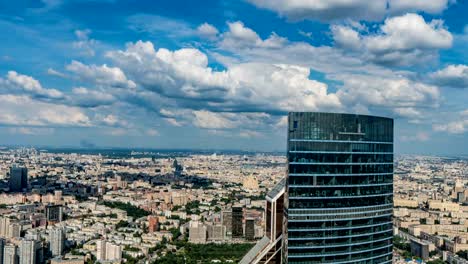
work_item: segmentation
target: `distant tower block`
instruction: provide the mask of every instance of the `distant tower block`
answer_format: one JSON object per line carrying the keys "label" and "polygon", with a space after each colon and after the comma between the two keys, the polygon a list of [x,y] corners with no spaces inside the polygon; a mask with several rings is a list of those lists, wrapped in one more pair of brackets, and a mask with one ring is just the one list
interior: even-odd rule
{"label": "distant tower block", "polygon": [[15,167],[15,166],[10,168],[10,172],[9,187],[10,191],[15,192],[20,192],[28,187],[28,172],[27,168],[21,167]]}

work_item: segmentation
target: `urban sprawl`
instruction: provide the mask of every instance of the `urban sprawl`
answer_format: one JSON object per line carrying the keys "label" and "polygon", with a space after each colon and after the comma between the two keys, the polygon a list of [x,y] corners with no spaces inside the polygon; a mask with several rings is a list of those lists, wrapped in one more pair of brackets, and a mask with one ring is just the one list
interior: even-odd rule
{"label": "urban sprawl", "polygon": [[[8,264],[63,263],[73,264],[94,263],[238,263],[265,235],[266,222],[265,197],[286,175],[286,158],[283,154],[260,153],[219,153],[128,151],[115,152],[49,151],[30,148],[2,148],[0,154],[0,263]],[[393,254],[394,263],[446,263],[466,263],[468,256],[468,178],[468,160],[461,158],[415,156],[404,155],[395,157],[394,173]]]}

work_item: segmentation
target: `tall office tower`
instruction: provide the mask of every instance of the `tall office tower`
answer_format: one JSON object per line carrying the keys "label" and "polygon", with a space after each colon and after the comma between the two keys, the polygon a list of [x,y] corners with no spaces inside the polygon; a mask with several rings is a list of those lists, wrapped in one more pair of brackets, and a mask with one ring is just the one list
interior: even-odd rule
{"label": "tall office tower", "polygon": [[50,246],[50,250],[52,254],[52,256],[56,257],[57,256],[61,256],[63,252],[65,241],[65,233],[63,229],[61,228],[55,228],[51,230],[50,229],[49,238]]}
{"label": "tall office tower", "polygon": [[10,168],[9,188],[11,192],[18,192],[23,190],[23,189],[28,187],[28,179],[27,177],[28,173],[27,168],[21,167],[16,167],[14,166]]}
{"label": "tall office tower", "polygon": [[20,251],[19,258],[19,264],[36,264],[36,260],[37,242],[34,240],[21,240],[19,248],[19,253]]}
{"label": "tall office tower", "polygon": [[63,217],[63,209],[61,205],[47,205],[45,209],[45,211],[46,217],[48,222],[57,223],[57,222],[61,222]]}
{"label": "tall office tower", "polygon": [[239,238],[243,236],[243,207],[238,206],[234,206],[233,208],[232,206],[232,237],[235,238]]}
{"label": "tall office tower", "polygon": [[17,249],[16,245],[9,244],[4,246],[3,257],[3,264],[18,264],[18,256]]}
{"label": "tall office tower", "polygon": [[290,113],[288,123],[288,172],[286,190],[285,211],[284,260],[290,263],[347,263],[392,263],[392,223],[393,187],[393,119],[363,115],[320,113]]}

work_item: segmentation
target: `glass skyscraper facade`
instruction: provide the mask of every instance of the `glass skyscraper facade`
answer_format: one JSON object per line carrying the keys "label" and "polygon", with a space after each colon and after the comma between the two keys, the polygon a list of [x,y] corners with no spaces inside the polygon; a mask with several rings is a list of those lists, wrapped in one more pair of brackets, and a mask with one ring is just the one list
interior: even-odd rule
{"label": "glass skyscraper facade", "polygon": [[363,115],[346,114],[293,112],[288,115],[288,170],[285,205],[284,260],[288,263],[392,263],[392,217],[393,195],[393,119]]}

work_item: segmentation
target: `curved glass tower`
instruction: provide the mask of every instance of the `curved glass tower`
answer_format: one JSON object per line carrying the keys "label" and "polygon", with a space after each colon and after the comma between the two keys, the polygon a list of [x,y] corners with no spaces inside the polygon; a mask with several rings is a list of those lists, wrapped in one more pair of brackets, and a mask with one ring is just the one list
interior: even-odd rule
{"label": "curved glass tower", "polygon": [[288,170],[285,205],[285,215],[284,256],[286,263],[363,263],[392,263],[392,222],[393,190],[393,119],[373,116],[346,114],[293,112],[289,114],[288,149]]}

